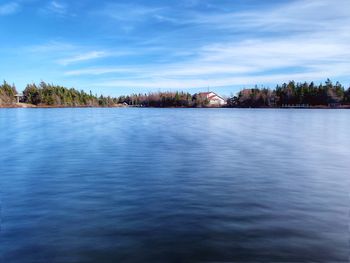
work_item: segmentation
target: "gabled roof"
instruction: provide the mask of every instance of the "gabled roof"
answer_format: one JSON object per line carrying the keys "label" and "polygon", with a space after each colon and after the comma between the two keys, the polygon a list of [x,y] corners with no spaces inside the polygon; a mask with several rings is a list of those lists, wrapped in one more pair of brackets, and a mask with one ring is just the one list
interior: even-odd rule
{"label": "gabled roof", "polygon": [[224,100],[221,96],[218,95],[214,95],[207,98],[210,100],[216,97],[221,99]]}
{"label": "gabled roof", "polygon": [[203,96],[209,95],[210,93],[214,93],[212,92],[199,92],[198,95]]}
{"label": "gabled roof", "polygon": [[212,93],[213,95],[207,98],[209,99],[209,100],[213,98],[213,97],[217,97],[222,99],[223,100],[225,99],[223,98],[214,92],[201,92],[197,94],[200,96],[206,96],[206,97],[210,94]]}

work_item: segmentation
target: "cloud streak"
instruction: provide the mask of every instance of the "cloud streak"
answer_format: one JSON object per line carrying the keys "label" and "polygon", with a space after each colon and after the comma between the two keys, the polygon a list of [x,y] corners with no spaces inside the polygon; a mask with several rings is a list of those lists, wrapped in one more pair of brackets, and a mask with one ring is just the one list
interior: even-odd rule
{"label": "cloud streak", "polygon": [[51,1],[44,7],[39,10],[42,14],[51,15],[53,14],[60,17],[64,17],[70,15],[68,11],[68,5],[65,3],[61,1],[60,1],[55,0]]}
{"label": "cloud streak", "polygon": [[141,21],[145,18],[154,16],[160,12],[163,8],[159,7],[151,7],[139,5],[131,4],[108,4],[105,8],[97,12],[97,14],[99,14],[110,17],[111,18],[120,21],[127,21],[132,22]]}
{"label": "cloud streak", "polygon": [[[156,63],[126,69],[121,65],[122,71],[117,67],[113,69],[100,68],[80,70],[66,73],[69,75],[111,75],[122,72],[128,74],[130,80],[118,80],[100,81],[100,85],[120,87],[131,87],[164,88],[168,87],[179,88],[187,88],[211,86],[250,85],[257,83],[287,81],[293,79],[301,81],[307,80],[343,77],[350,74],[350,19],[346,11],[350,9],[350,2],[341,0],[336,4],[327,0],[308,0],[306,1],[295,1],[266,10],[243,12],[238,13],[232,12],[205,14],[199,12],[184,22],[189,25],[213,29],[230,33],[244,30],[250,32],[239,38],[233,37],[203,45],[195,49],[196,56],[188,60],[160,65]],[[183,28],[185,33],[188,28]],[[263,35],[258,33],[263,31]]]}
{"label": "cloud streak", "polygon": [[107,52],[103,51],[93,51],[85,53],[84,53],[71,57],[58,60],[58,63],[64,65],[68,65],[74,63],[82,62],[102,58],[109,56],[109,55]]}
{"label": "cloud streak", "polygon": [[8,3],[0,5],[0,16],[2,16],[11,15],[16,13],[20,10],[20,6],[19,4],[15,2],[10,2],[12,3]]}

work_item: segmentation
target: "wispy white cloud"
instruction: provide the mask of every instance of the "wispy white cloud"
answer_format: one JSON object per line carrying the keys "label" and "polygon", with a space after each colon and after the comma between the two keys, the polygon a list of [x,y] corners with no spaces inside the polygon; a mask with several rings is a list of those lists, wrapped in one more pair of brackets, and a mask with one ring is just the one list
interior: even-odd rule
{"label": "wispy white cloud", "polygon": [[66,71],[64,74],[67,76],[75,76],[94,75],[99,75],[115,73],[128,73],[132,72],[135,73],[135,67],[126,68],[110,67],[96,67],[92,68],[89,68],[73,70]]}
{"label": "wispy white cloud", "polygon": [[55,15],[64,17],[65,16],[70,15],[68,12],[68,5],[64,2],[57,0],[52,0],[54,1],[50,1],[44,8],[40,9],[40,12],[44,14],[55,14]]}
{"label": "wispy white cloud", "polygon": [[72,57],[70,57],[58,60],[58,63],[64,65],[66,65],[79,62],[87,61],[101,58],[109,56],[109,55],[107,52],[103,51],[90,51],[92,52],[83,53],[76,55],[75,55]]}
{"label": "wispy white cloud", "polygon": [[195,88],[218,87],[226,87],[239,85],[243,87],[246,86],[252,86],[256,84],[267,83],[282,83],[290,80],[294,80],[299,82],[320,80],[321,81],[325,81],[325,74],[330,74],[334,76],[345,74],[349,72],[342,67],[333,68],[329,66],[325,73],[323,68],[320,69],[316,67],[315,69],[307,72],[291,73],[282,73],[266,75],[242,75],[221,77],[213,76],[207,78],[198,76],[184,79],[185,78],[175,78],[155,77],[143,78],[113,79],[87,83],[87,85],[95,87],[126,88],[166,89],[184,89]]}
{"label": "wispy white cloud", "polygon": [[290,80],[295,80],[310,81],[324,77],[322,75],[315,73],[312,74],[308,73],[300,73],[296,74],[279,74],[272,76],[241,76],[233,77],[209,78],[199,78],[183,79],[161,78],[133,79],[120,79],[101,81],[88,84],[95,87],[127,88],[167,89],[183,89],[196,88],[217,87],[221,87],[239,85],[245,85],[250,86],[259,83],[269,83],[282,82]]}
{"label": "wispy white cloud", "polygon": [[0,16],[9,15],[15,14],[16,13],[20,10],[21,6],[18,3],[14,2],[9,2],[11,3],[7,3],[0,5]]}
{"label": "wispy white cloud", "polygon": [[218,65],[199,63],[190,62],[186,63],[170,64],[148,65],[131,66],[125,67],[96,67],[66,71],[64,75],[71,76],[98,75],[102,75],[118,73],[123,73],[128,74],[129,77],[143,78],[150,77],[157,78],[155,77],[178,78],[185,78],[193,76],[203,76],[214,75],[247,73],[251,72],[252,68],[243,66],[237,66],[230,64],[224,65],[222,64]]}
{"label": "wispy white cloud", "polygon": [[92,14],[97,15],[103,19],[107,18],[113,20],[117,22],[119,27],[126,32],[130,32],[134,30],[137,26],[142,25],[146,23],[164,23],[177,25],[181,25],[188,22],[186,19],[180,19],[180,13],[187,13],[183,10],[179,11],[174,9],[169,6],[165,5],[159,5],[155,6],[149,5],[143,5],[132,3],[127,4],[123,3],[107,3],[102,9],[92,12]]}
{"label": "wispy white cloud", "polygon": [[[69,71],[65,74],[69,76],[102,75],[111,75],[112,79],[99,84],[108,86],[123,87],[168,88],[186,88],[213,86],[248,85],[252,85],[267,81],[274,83],[294,79],[298,81],[324,79],[328,77],[341,77],[350,74],[350,49],[347,44],[331,39],[326,39],[320,36],[309,39],[305,39],[301,45],[298,37],[291,37],[277,40],[273,39],[263,41],[258,39],[234,43],[218,43],[202,47],[197,57],[189,60],[176,63],[148,64],[124,67],[98,67]],[[130,80],[120,80],[116,78],[113,81],[113,75],[122,73]]]}
{"label": "wispy white cloud", "polygon": [[[92,63],[96,60],[106,58],[113,58],[134,55],[136,52],[130,49],[118,50],[98,48],[92,46],[66,42],[58,41],[48,41],[50,42],[24,47],[21,52],[40,58],[57,65],[64,66],[79,64],[84,62],[88,63]],[[101,70],[96,69],[96,73],[94,73],[90,70],[81,70],[82,74],[86,73],[87,74],[102,74]],[[81,71],[77,70],[65,75],[77,75]]]}
{"label": "wispy white cloud", "polygon": [[52,1],[49,5],[48,9],[56,13],[62,14],[66,13],[67,9],[66,5],[62,3],[60,3],[56,1]]}
{"label": "wispy white cloud", "polygon": [[164,8],[158,7],[152,7],[140,5],[132,4],[120,4],[115,3],[111,4],[108,4],[102,9],[93,13],[101,15],[120,21],[124,21],[135,22],[144,20],[147,17],[151,17],[157,15],[159,11],[160,11]]}
{"label": "wispy white cloud", "polygon": [[[189,22],[195,24],[208,26],[212,26],[218,29],[225,29],[247,30],[254,33],[258,30],[266,32],[292,33],[318,30],[318,28],[322,30],[331,29],[333,25],[349,21],[348,13],[349,1],[345,0],[338,0],[337,3],[329,0],[298,0],[289,2],[276,4],[276,7],[257,11],[235,12],[237,11],[214,13],[208,14],[198,13],[189,18]],[[251,31],[253,29],[256,31]]]}
{"label": "wispy white cloud", "polygon": [[48,53],[55,54],[59,53],[66,52],[78,49],[78,47],[77,46],[67,42],[55,41],[49,41],[49,42],[41,44],[27,46],[25,49],[26,52],[34,53],[38,54],[43,53]]}
{"label": "wispy white cloud", "polygon": [[[197,12],[191,16],[185,14],[181,14],[185,24],[221,32],[226,32],[229,37],[225,37],[221,40],[214,37],[215,41],[200,46],[195,49],[196,56],[174,63],[156,63],[126,67],[122,65],[112,68],[98,68],[78,69],[65,73],[71,76],[93,75],[101,77],[96,84],[113,87],[176,88],[187,88],[213,86],[249,85],[264,83],[276,83],[294,79],[298,81],[313,80],[319,80],[327,78],[340,78],[350,75],[350,18],[347,10],[350,10],[350,2],[346,0],[339,0],[336,4],[330,0],[299,0],[283,4],[264,10],[242,12],[204,13]],[[123,73],[129,80],[113,78],[113,74]],[[234,33],[238,31],[247,31],[237,38]],[[175,47],[173,52],[181,52],[180,48]],[[156,17],[163,14],[157,10]],[[151,45],[157,45],[157,41],[153,41]]]}

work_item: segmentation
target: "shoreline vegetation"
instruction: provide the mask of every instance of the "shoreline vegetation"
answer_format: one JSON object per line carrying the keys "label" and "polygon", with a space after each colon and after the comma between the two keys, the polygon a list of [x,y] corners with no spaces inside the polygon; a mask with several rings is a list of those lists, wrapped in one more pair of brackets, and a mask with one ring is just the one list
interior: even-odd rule
{"label": "shoreline vegetation", "polygon": [[[55,108],[84,107],[148,107],[171,108],[196,108],[211,107],[208,99],[200,96],[200,93],[192,94],[185,92],[170,91],[166,92],[158,92],[143,94],[133,94],[125,96],[114,97],[93,95],[91,92],[79,91],[73,88],[68,88],[43,82],[39,84],[28,84],[22,94],[19,94],[14,84],[10,85],[5,81],[0,86],[0,108]],[[236,94],[225,98],[226,104],[219,107],[232,108],[346,108],[350,109],[350,88],[346,88],[338,82],[334,83],[328,79],[323,83],[316,85],[312,82],[297,83],[293,81],[279,85],[274,89],[253,87],[255,88],[243,89]]]}

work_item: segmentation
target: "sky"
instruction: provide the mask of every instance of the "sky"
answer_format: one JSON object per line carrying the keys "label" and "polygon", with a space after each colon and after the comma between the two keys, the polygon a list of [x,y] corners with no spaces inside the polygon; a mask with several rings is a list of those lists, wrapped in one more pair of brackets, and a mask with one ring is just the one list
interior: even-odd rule
{"label": "sky", "polygon": [[28,83],[44,81],[95,93],[114,96],[124,94],[176,90],[194,92],[210,89],[224,95],[234,94],[239,90],[257,85],[274,88],[276,84],[294,80],[299,82],[314,81],[318,83],[327,79],[338,80],[346,86],[350,86],[350,0],[340,0],[197,0],[158,1],[152,0],[123,1],[89,0],[74,1],[62,0],[0,0],[0,79],[15,84],[18,90],[23,90]]}

